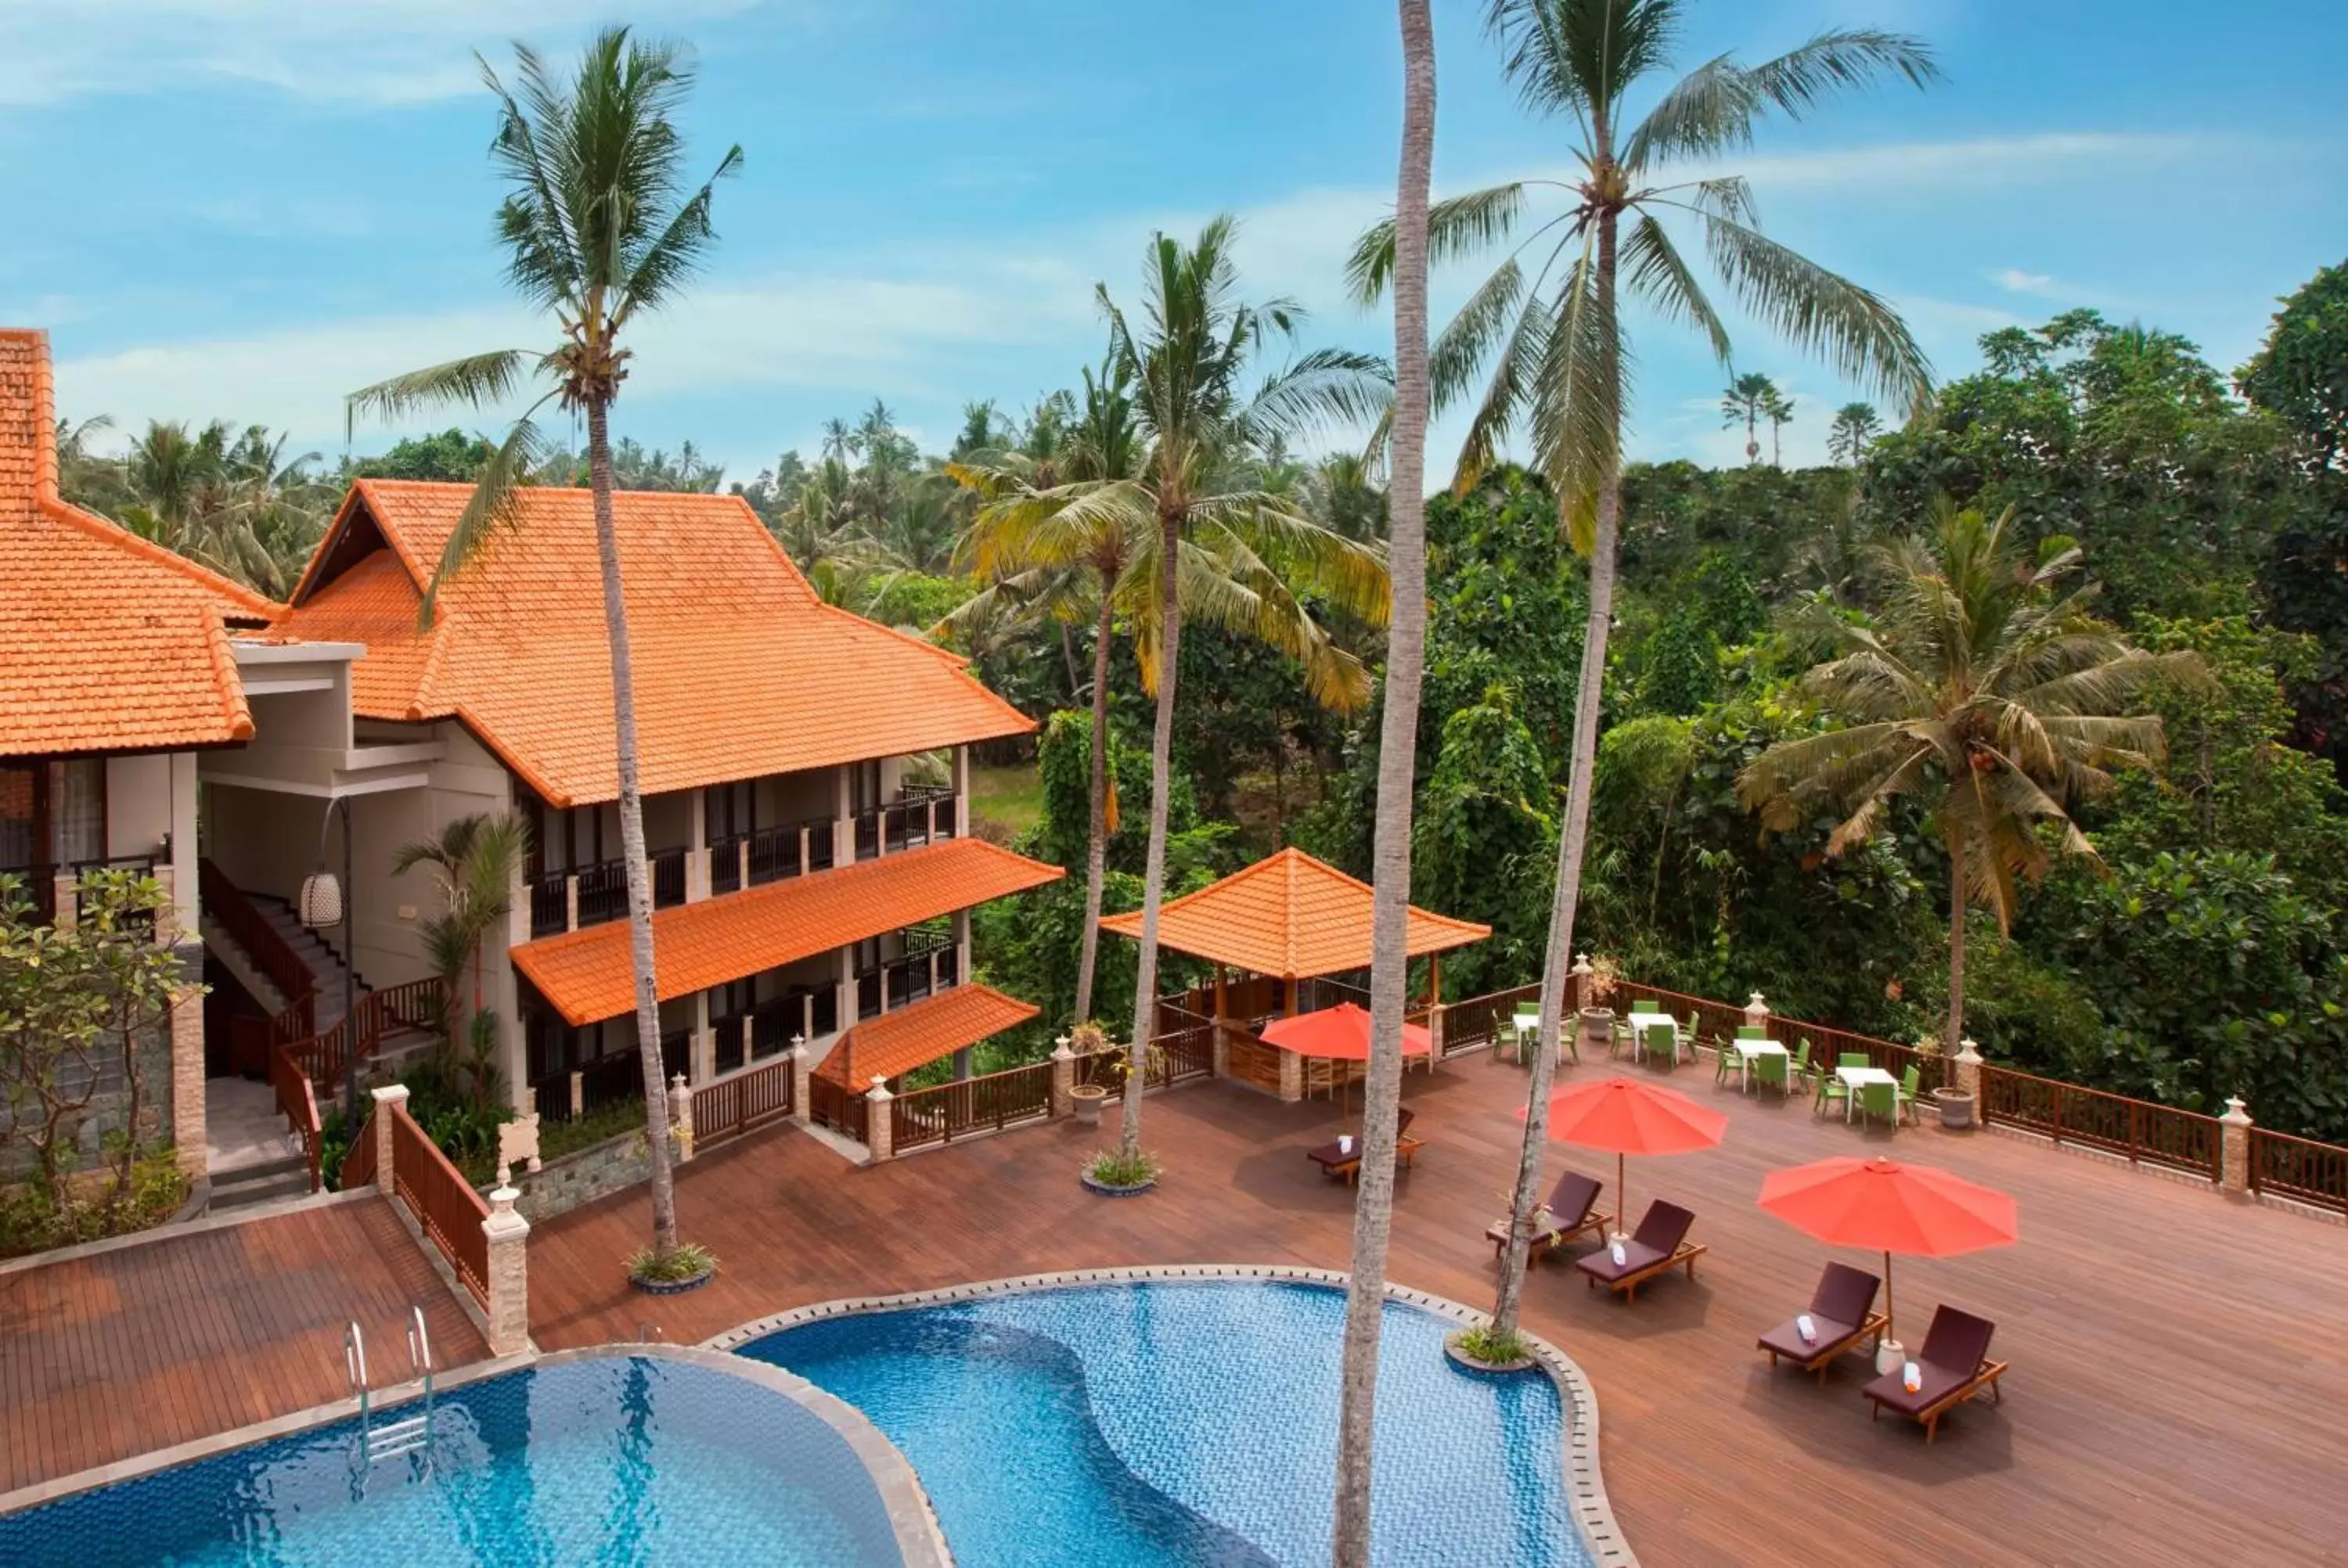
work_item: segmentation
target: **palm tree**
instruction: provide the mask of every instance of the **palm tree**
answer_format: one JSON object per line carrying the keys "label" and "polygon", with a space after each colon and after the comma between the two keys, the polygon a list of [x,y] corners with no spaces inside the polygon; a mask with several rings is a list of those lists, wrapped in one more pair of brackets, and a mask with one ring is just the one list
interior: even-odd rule
{"label": "palm tree", "polygon": [[1371,1495],[1377,1367],[1391,1229],[1406,994],[1414,774],[1426,632],[1425,440],[1430,400],[1426,292],[1428,204],[1436,100],[1434,40],[1427,0],[1399,0],[1404,63],[1404,119],[1395,226],[1395,397],[1387,431],[1391,476],[1389,565],[1394,608],[1389,627],[1375,830],[1371,1051],[1365,1072],[1362,1151],[1341,1368],[1341,1401],[1332,1563],[1338,1568],[1367,1568],[1371,1559]]}
{"label": "palm tree", "polygon": [[1812,605],[1802,624],[1840,655],[1809,671],[1807,686],[1840,728],[1774,744],[1738,776],[1737,797],[1771,831],[1789,831],[1829,807],[1844,817],[1828,840],[1829,857],[1868,840],[1895,800],[1907,795],[1927,803],[1948,854],[1951,878],[1950,987],[1943,1047],[1952,1057],[1963,1040],[1964,926],[1968,907],[1985,904],[2009,929],[2017,900],[2016,874],[2037,881],[2055,853],[2093,856],[2096,851],[2067,814],[2070,801],[2108,789],[2114,767],[2152,767],[2164,750],[2160,718],[2125,713],[2137,697],[2156,682],[2210,683],[2195,653],[2147,653],[2085,613],[2093,587],[2053,592],[2081,561],[2075,548],[2034,569],[2008,539],[2012,507],[1993,521],[1942,505],[1931,541],[1910,539],[1880,552],[1890,595],[1873,624],[1855,625],[1828,606]]}
{"label": "palm tree", "polygon": [[648,1123],[655,1260],[675,1253],[677,1234],[655,986],[651,893],[645,860],[632,668],[613,513],[610,410],[628,370],[621,336],[638,316],[673,300],[716,238],[710,221],[715,182],[740,168],[739,146],[726,151],[710,179],[686,194],[681,139],[672,119],[690,90],[694,73],[675,45],[633,40],[624,26],[602,30],[585,50],[573,82],[560,82],[536,53],[517,44],[520,97],[482,60],[482,76],[501,107],[491,154],[510,189],[497,216],[511,282],[530,300],[556,315],[563,341],[551,351],[498,350],[389,379],[351,395],[350,409],[396,418],[425,406],[454,401],[478,407],[504,403],[531,379],[551,380],[491,456],[450,536],[419,611],[423,622],[434,618],[439,583],[463,571],[517,516],[520,483],[543,447],[532,417],[550,403],[583,415],[612,671],[620,818],[628,897],[636,1019]]}
{"label": "palm tree", "polygon": [[[1187,246],[1160,232],[1149,243],[1142,328],[1138,333],[1101,284],[1096,293],[1109,325],[1109,359],[1132,389],[1133,414],[1148,446],[1134,477],[1078,481],[1056,491],[1055,507],[1076,513],[1070,526],[1111,509],[1148,523],[1155,538],[1156,613],[1135,628],[1139,662],[1155,672],[1151,801],[1130,1061],[1138,1069],[1146,1058],[1155,1012],[1159,914],[1163,897],[1172,732],[1182,605],[1186,601],[1234,620],[1251,610],[1251,631],[1268,644],[1304,661],[1308,683],[1345,668],[1288,584],[1300,573],[1328,584],[1336,604],[1370,620],[1384,621],[1387,584],[1380,557],[1313,524],[1282,497],[1227,482],[1268,436],[1332,418],[1368,422],[1387,395],[1384,366],[1372,356],[1338,349],[1311,350],[1275,372],[1250,395],[1241,385],[1258,354],[1277,340],[1292,340],[1304,313],[1285,299],[1252,305],[1238,300],[1231,218],[1219,215]],[[1122,1098],[1120,1154],[1128,1164],[1139,1162],[1141,1087],[1131,1081]]]}
{"label": "palm tree", "polygon": [[[1720,56],[1669,86],[1640,121],[1625,126],[1625,98],[1668,62],[1685,0],[1493,0],[1488,16],[1522,99],[1543,115],[1569,118],[1581,133],[1578,179],[1514,181],[1430,207],[1429,253],[1437,260],[1463,255],[1513,233],[1533,190],[1561,191],[1565,206],[1527,237],[1550,246],[1529,282],[1512,252],[1439,335],[1430,353],[1430,382],[1437,406],[1466,395],[1487,360],[1493,370],[1472,416],[1455,485],[1472,487],[1520,422],[1529,428],[1536,463],[1554,490],[1568,538],[1590,559],[1589,604],[1540,1007],[1542,1021],[1494,1327],[1513,1333],[1546,1129],[1579,895],[1616,569],[1625,336],[1616,310],[1622,287],[1664,317],[1697,327],[1725,365],[1729,335],[1665,221],[1694,224],[1715,272],[1745,311],[1799,347],[1820,352],[1843,375],[1912,400],[1927,383],[1927,362],[1895,313],[1879,297],[1776,242],[1760,231],[1748,182],[1734,175],[1669,176],[1670,165],[1712,166],[1748,146],[1754,127],[1773,110],[1800,118],[1835,92],[1891,75],[1921,86],[1937,76],[1927,49],[1904,36],[1869,30],[1826,30],[1788,54],[1752,67]],[[1349,269],[1357,296],[1375,298],[1394,266],[1393,225],[1382,224],[1362,237]]]}
{"label": "palm tree", "polygon": [[1720,405],[1725,426],[1732,427],[1742,422],[1747,432],[1746,453],[1748,464],[1757,464],[1760,449],[1757,438],[1757,426],[1778,395],[1774,383],[1766,374],[1751,373],[1737,376],[1723,393]]}
{"label": "palm tree", "polygon": [[436,835],[402,845],[395,852],[391,875],[400,876],[417,866],[427,866],[442,900],[442,912],[422,923],[420,929],[427,954],[445,985],[445,1030],[452,1050],[460,1044],[460,993],[469,970],[471,977],[470,1008],[477,1044],[473,1087],[477,1100],[486,1103],[489,1084],[488,1041],[479,1039],[486,1012],[481,973],[482,944],[510,910],[512,880],[528,850],[528,827],[518,815],[480,814],[458,818],[445,825]]}
{"label": "palm tree", "polygon": [[1830,425],[1827,444],[1829,456],[1833,460],[1855,467],[1868,447],[1881,432],[1881,423],[1876,409],[1865,401],[1854,401],[1844,405],[1838,411]]}
{"label": "palm tree", "polygon": [[1794,402],[1773,385],[1763,411],[1770,424],[1772,432],[1772,465],[1782,468],[1782,428],[1793,418]]}

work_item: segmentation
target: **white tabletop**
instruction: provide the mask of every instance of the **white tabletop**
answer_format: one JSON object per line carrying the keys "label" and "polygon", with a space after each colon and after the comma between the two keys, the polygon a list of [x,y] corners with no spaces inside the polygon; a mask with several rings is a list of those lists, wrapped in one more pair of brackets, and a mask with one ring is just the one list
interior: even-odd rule
{"label": "white tabletop", "polygon": [[1897,1085],[1899,1080],[1883,1069],[1870,1065],[1866,1067],[1838,1067],[1835,1071],[1837,1077],[1849,1086],[1856,1088],[1872,1084],[1887,1084]]}
{"label": "white tabletop", "polygon": [[1737,1053],[1748,1059],[1759,1056],[1784,1056],[1789,1053],[1782,1043],[1766,1040],[1737,1039],[1731,1042]]}
{"label": "white tabletop", "polygon": [[1633,1011],[1627,1015],[1628,1021],[1634,1027],[1642,1030],[1653,1025],[1669,1025],[1677,1028],[1677,1020],[1670,1015],[1653,1012]]}

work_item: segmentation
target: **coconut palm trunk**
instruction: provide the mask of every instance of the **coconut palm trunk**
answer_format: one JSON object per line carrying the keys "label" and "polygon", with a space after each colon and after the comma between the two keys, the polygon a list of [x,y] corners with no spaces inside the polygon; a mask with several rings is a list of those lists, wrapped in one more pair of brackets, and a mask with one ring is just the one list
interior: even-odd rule
{"label": "coconut palm trunk", "polygon": [[1074,1009],[1074,1022],[1089,1021],[1097,966],[1105,877],[1107,832],[1107,693],[1110,667],[1110,641],[1114,622],[1113,580],[1104,575],[1096,632],[1091,706],[1091,749],[1086,892]]}
{"label": "coconut palm trunk", "polygon": [[1407,931],[1415,766],[1426,617],[1425,551],[1425,440],[1430,397],[1426,294],[1428,201],[1436,94],[1433,32],[1426,0],[1398,0],[1404,61],[1404,122],[1397,189],[1395,282],[1395,387],[1391,438],[1389,569],[1392,589],[1375,830],[1371,1051],[1366,1070],[1352,1259],[1341,1367],[1341,1399],[1332,1562],[1338,1568],[1366,1568],[1370,1561],[1376,1380],[1392,1221],[1404,1020],[1408,974]]}
{"label": "coconut palm trunk", "polygon": [[1161,541],[1159,566],[1159,676],[1152,743],[1152,792],[1144,876],[1143,921],[1139,939],[1134,1023],[1121,1101],[1120,1152],[1130,1160],[1140,1153],[1141,1102],[1146,1082],[1149,1043],[1155,1033],[1159,919],[1164,887],[1172,738],[1180,627],[1178,574],[1183,511],[1172,491],[1161,490],[1159,515]]}
{"label": "coconut palm trunk", "polygon": [[1968,902],[1965,880],[1966,846],[1961,836],[1952,834],[1950,840],[1952,907],[1949,944],[1949,995],[1943,1038],[1944,1061],[1953,1061],[1962,1044],[1963,1017],[1965,948],[1965,924]]}
{"label": "coconut palm trunk", "polygon": [[612,674],[619,798],[618,806],[628,904],[636,1030],[644,1091],[655,1252],[665,1255],[676,1247],[678,1232],[669,1140],[665,1073],[662,1054],[652,917],[653,906],[643,822],[632,664],[613,498],[614,487],[609,443],[607,405],[593,398],[586,405],[590,475]]}

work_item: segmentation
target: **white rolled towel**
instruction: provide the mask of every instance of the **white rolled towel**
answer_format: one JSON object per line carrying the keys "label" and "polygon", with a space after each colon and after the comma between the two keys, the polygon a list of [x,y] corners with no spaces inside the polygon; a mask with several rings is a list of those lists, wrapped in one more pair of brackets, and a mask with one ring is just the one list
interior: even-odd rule
{"label": "white rolled towel", "polygon": [[1627,1249],[1623,1242],[1617,1240],[1611,1244],[1610,1251],[1612,1261],[1617,1267],[1625,1266],[1627,1263]]}
{"label": "white rolled towel", "polygon": [[1816,1343],[1818,1338],[1815,1323],[1810,1315],[1804,1313],[1797,1316],[1797,1327],[1800,1337],[1806,1343]]}
{"label": "white rolled towel", "polygon": [[1911,1394],[1920,1391],[1921,1384],[1921,1368],[1915,1360],[1908,1360],[1903,1364],[1902,1381],[1904,1389]]}
{"label": "white rolled towel", "polygon": [[1353,1152],[1354,1139],[1351,1135],[1340,1135],[1339,1145],[1341,1153],[1349,1154]]}

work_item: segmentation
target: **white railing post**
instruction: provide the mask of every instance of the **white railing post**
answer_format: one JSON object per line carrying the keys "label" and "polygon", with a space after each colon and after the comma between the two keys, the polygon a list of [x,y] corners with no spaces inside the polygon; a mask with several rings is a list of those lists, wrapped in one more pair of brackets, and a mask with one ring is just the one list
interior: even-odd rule
{"label": "white railing post", "polygon": [[2219,1191],[2230,1197],[2248,1199],[2251,1194],[2250,1136],[2254,1120],[2248,1113],[2244,1101],[2239,1095],[2228,1098],[2224,1114],[2218,1118],[2220,1125],[2220,1159],[2219,1175]]}
{"label": "white railing post", "polygon": [[885,1162],[892,1157],[893,1128],[891,1114],[891,1102],[894,1097],[887,1088],[885,1076],[875,1075],[867,1094],[867,1144],[872,1163]]}
{"label": "white railing post", "polygon": [[486,1316],[489,1323],[489,1344],[492,1356],[501,1357],[520,1354],[530,1348],[528,1294],[527,1240],[531,1226],[513,1207],[519,1193],[510,1185],[501,1184],[489,1194],[490,1214],[480,1222],[488,1242]]}
{"label": "white railing post", "polygon": [[686,1076],[681,1072],[674,1077],[668,1091],[668,1115],[676,1159],[679,1163],[689,1163],[694,1156],[693,1096]]}
{"label": "white railing post", "polygon": [[395,1132],[396,1112],[406,1105],[410,1093],[403,1084],[395,1084],[373,1089],[371,1093],[375,1105],[373,1120],[376,1163],[376,1185],[379,1193],[388,1198],[395,1194]]}

